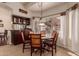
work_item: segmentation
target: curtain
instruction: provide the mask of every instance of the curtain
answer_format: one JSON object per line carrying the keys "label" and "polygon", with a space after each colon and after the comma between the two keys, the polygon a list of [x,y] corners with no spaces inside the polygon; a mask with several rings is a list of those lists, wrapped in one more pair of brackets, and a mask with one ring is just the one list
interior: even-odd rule
{"label": "curtain", "polygon": [[79,30],[78,32],[79,28],[78,30],[79,26],[78,28],[79,22],[79,9],[78,8],[69,12],[72,12],[72,30],[71,28],[72,33],[71,37],[72,41],[72,50],[75,51],[79,51],[79,45],[78,47],[79,43],[79,39],[78,34],[79,36]]}
{"label": "curtain", "polygon": [[66,31],[67,29],[67,47],[68,49],[72,49],[72,15],[73,11],[71,11],[71,9],[67,11],[67,25],[66,23],[67,27]]}
{"label": "curtain", "polygon": [[57,44],[63,47],[66,47],[66,32],[67,34],[66,27],[66,15],[62,15],[61,17],[60,15],[60,30],[59,35],[60,33],[59,37],[61,38],[57,41],[60,41],[58,43],[60,44]]}
{"label": "curtain", "polygon": [[79,8],[78,7],[76,8],[77,7],[72,7],[72,8],[66,11],[66,14],[62,14],[59,18],[60,18],[60,25],[61,23],[60,28],[60,33],[59,31],[60,35],[60,39],[58,39],[58,45],[69,49],[76,53],[79,53]]}
{"label": "curtain", "polygon": [[[69,22],[69,24],[68,23],[66,24],[68,27],[66,27],[67,32],[69,30],[69,34],[67,33],[67,42],[66,42],[67,43],[67,48],[73,51],[73,52],[75,52],[75,53],[79,53],[78,51],[79,51],[79,26],[78,25],[79,25],[79,8],[75,8],[75,9],[73,8],[73,9],[69,9],[67,14],[67,19],[66,20],[67,20],[67,22]],[[69,28],[68,28],[69,27]],[[69,36],[68,36],[69,35]]]}

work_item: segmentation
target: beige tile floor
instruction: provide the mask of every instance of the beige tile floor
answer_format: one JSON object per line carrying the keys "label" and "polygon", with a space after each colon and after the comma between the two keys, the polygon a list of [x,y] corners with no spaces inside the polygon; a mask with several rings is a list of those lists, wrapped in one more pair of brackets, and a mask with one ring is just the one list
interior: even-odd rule
{"label": "beige tile floor", "polygon": [[[10,45],[0,46],[0,56],[30,56],[30,49],[26,49],[24,53],[22,51],[22,44],[18,45]],[[54,53],[54,56],[77,56],[71,52],[59,47],[57,47],[57,53]],[[51,56],[51,52],[46,52],[42,55],[45,56]],[[38,53],[34,54],[36,53],[32,54],[35,56],[39,56],[39,54]]]}

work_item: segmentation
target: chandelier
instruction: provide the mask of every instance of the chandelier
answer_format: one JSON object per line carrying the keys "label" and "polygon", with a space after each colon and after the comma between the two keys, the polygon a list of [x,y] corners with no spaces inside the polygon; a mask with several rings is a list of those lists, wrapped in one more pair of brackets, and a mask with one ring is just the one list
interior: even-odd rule
{"label": "chandelier", "polygon": [[40,2],[39,1],[38,6],[40,9],[40,16],[41,14],[40,19],[41,20],[43,16],[43,2]]}

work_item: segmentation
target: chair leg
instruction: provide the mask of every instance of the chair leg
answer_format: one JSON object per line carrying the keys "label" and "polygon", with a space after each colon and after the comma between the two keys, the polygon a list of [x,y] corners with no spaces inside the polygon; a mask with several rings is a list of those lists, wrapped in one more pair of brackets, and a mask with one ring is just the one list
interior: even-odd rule
{"label": "chair leg", "polygon": [[23,42],[23,52],[24,54],[24,49],[25,45]]}
{"label": "chair leg", "polygon": [[53,55],[53,45],[52,47],[52,57]]}
{"label": "chair leg", "polygon": [[32,55],[32,47],[31,49],[31,57]]}
{"label": "chair leg", "polygon": [[42,49],[40,49],[40,56],[42,56]]}
{"label": "chair leg", "polygon": [[55,47],[55,54],[57,51],[56,52],[57,48],[56,50],[56,44]]}

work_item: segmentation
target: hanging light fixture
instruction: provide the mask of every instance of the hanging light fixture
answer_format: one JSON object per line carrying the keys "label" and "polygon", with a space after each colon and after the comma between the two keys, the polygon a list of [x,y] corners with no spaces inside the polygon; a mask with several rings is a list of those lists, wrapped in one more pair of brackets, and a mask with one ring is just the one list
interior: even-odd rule
{"label": "hanging light fixture", "polygon": [[41,15],[40,20],[41,20],[43,16],[42,7],[43,5],[41,1]]}
{"label": "hanging light fixture", "polygon": [[38,5],[38,6],[40,9],[40,20],[41,20],[43,16],[43,12],[42,8],[43,6],[43,2],[39,2]]}

